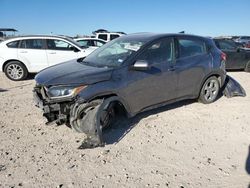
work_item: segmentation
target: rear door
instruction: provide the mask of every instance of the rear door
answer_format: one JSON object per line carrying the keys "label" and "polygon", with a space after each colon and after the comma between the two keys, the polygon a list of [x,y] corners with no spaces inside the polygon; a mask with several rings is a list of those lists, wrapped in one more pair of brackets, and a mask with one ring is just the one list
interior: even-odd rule
{"label": "rear door", "polygon": [[55,65],[59,63],[65,62],[70,60],[77,59],[78,57],[78,52],[74,51],[76,48],[76,47],[69,43],[63,40],[57,39],[46,39],[47,47],[47,51],[46,49],[49,64],[50,66]]}
{"label": "rear door", "polygon": [[24,62],[28,68],[29,72],[38,72],[43,69],[47,67],[48,67],[48,63],[46,53],[45,47],[45,43],[44,39],[38,38],[36,39],[30,39],[22,40],[19,46],[18,53],[18,59],[20,59],[20,61]]}
{"label": "rear door", "polygon": [[184,37],[176,37],[177,55],[176,60],[175,69],[178,79],[178,89],[177,98],[188,97],[192,97],[198,94],[199,93],[200,85],[205,75],[205,71],[209,69],[209,65],[212,63],[212,59],[211,54],[207,53],[206,46],[205,42],[201,40],[194,37],[186,37],[182,36]]}

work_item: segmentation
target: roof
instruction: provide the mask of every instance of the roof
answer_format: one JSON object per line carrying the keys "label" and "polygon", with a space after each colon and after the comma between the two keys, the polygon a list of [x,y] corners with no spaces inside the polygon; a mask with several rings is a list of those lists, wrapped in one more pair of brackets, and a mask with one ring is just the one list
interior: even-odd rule
{"label": "roof", "polygon": [[123,34],[127,34],[125,32],[117,31],[110,31],[103,29],[99,29],[97,30],[92,32],[93,35],[94,33],[94,35],[98,33],[114,33]]}
{"label": "roof", "polygon": [[78,38],[74,38],[75,41],[82,40],[94,40],[101,41],[106,43],[106,41],[98,38],[82,37]]}
{"label": "roof", "polygon": [[77,42],[70,38],[65,36],[51,35],[26,35],[24,36],[18,36],[12,37],[8,39],[5,40],[5,42],[7,42],[14,41],[19,39],[22,40],[32,38],[52,38],[63,39],[69,41],[75,45],[79,46],[79,44]]}
{"label": "roof", "polygon": [[47,38],[47,37],[50,38],[55,38],[68,39],[72,39],[66,36],[52,35],[24,35],[22,36],[15,36],[8,39],[26,38],[40,38],[38,37],[44,38],[42,37]]}
{"label": "roof", "polygon": [[18,30],[11,28],[0,28],[0,31],[8,31],[17,32]]}
{"label": "roof", "polygon": [[209,39],[208,37],[204,37],[200,36],[187,34],[179,33],[147,33],[143,32],[145,33],[137,33],[125,35],[120,37],[121,38],[133,38],[141,40],[152,40],[164,37],[168,37],[179,36],[179,37],[184,36],[194,37],[198,38],[197,37],[201,39],[207,40]]}

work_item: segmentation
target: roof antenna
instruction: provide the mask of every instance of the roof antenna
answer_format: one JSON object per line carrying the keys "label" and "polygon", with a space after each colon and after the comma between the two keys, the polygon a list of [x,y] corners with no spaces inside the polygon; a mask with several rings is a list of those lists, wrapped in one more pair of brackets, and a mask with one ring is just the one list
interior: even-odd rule
{"label": "roof antenna", "polygon": [[185,31],[182,31],[178,33],[185,34]]}

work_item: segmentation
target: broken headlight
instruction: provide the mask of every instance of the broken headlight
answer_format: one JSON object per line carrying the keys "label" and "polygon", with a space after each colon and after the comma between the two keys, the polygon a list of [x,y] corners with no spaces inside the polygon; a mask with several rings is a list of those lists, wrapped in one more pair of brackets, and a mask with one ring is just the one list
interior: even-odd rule
{"label": "broken headlight", "polygon": [[71,97],[75,96],[82,90],[87,86],[71,87],[73,86],[53,86],[55,87],[51,87],[47,89],[47,94],[51,99],[58,98]]}

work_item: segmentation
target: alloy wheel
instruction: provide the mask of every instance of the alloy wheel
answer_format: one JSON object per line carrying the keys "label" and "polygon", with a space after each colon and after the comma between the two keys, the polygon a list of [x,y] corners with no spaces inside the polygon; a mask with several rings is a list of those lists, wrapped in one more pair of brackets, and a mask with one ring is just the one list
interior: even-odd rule
{"label": "alloy wheel", "polygon": [[23,69],[20,65],[14,64],[10,64],[7,68],[7,73],[9,76],[10,77],[15,80],[21,79],[22,78],[24,74],[24,70]]}
{"label": "alloy wheel", "polygon": [[204,89],[204,97],[206,101],[211,101],[215,100],[215,99],[217,96],[219,90],[219,86],[217,81],[215,80],[210,80],[206,85]]}

